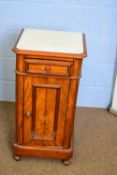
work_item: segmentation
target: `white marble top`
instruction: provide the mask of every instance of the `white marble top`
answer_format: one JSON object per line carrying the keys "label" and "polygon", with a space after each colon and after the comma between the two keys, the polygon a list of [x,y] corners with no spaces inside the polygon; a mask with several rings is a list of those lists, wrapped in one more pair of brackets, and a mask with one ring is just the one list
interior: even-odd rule
{"label": "white marble top", "polygon": [[83,53],[83,37],[82,33],[72,32],[68,32],[56,31],[48,30],[30,29],[24,29],[23,34],[22,34],[20,39],[17,44],[16,48],[21,50],[40,51],[54,52],[63,53],[81,54]]}

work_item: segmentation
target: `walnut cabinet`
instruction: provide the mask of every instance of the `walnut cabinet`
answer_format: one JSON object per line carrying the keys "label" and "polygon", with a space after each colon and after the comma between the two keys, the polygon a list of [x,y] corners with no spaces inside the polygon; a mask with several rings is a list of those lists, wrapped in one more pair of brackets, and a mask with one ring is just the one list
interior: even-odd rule
{"label": "walnut cabinet", "polygon": [[19,161],[22,156],[28,156],[60,159],[64,161],[64,163],[69,164],[68,160],[72,157],[73,153],[73,140],[74,120],[77,96],[79,81],[81,74],[82,61],[86,54],[85,35],[80,33],[64,32],[47,30],[31,29],[24,29],[21,33],[15,46],[13,50],[16,54],[16,137],[15,141],[13,145],[13,150],[14,158]]}

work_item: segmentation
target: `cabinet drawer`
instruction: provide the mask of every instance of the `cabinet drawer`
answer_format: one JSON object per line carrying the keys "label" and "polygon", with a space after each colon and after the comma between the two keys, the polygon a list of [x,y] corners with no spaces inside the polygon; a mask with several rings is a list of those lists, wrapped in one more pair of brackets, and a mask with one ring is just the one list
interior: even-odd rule
{"label": "cabinet drawer", "polygon": [[25,59],[25,72],[28,73],[43,74],[54,75],[65,76],[69,76],[71,75],[72,67],[72,62],[56,61],[41,60]]}

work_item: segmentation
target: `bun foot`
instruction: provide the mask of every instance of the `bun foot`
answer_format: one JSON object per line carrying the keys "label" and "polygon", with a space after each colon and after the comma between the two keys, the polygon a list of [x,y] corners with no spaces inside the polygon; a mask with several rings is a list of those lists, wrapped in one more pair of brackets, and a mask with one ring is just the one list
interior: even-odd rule
{"label": "bun foot", "polygon": [[13,160],[20,161],[21,160],[21,156],[17,155],[16,154],[13,158],[15,159]]}
{"label": "bun foot", "polygon": [[70,159],[66,160],[63,160],[63,164],[66,166],[70,165],[72,162],[72,160]]}

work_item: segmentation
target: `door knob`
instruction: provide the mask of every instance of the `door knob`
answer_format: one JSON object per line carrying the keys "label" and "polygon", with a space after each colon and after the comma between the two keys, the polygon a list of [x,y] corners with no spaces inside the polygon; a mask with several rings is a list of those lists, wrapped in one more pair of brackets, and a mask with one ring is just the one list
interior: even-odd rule
{"label": "door knob", "polygon": [[31,112],[29,111],[28,111],[24,114],[28,117],[32,116],[31,115]]}
{"label": "door knob", "polygon": [[51,72],[51,67],[50,66],[46,66],[45,69],[45,71],[49,72],[50,70]]}

